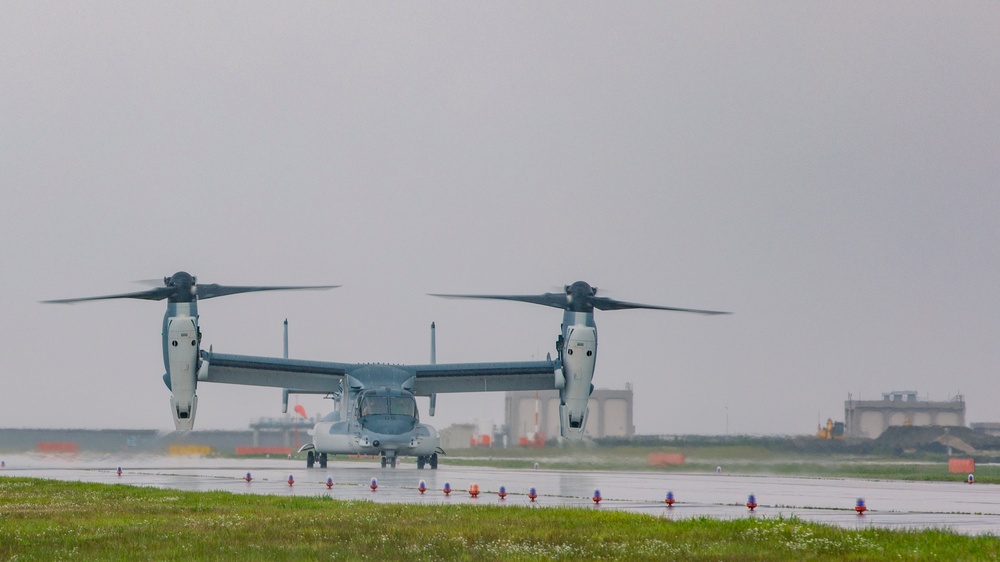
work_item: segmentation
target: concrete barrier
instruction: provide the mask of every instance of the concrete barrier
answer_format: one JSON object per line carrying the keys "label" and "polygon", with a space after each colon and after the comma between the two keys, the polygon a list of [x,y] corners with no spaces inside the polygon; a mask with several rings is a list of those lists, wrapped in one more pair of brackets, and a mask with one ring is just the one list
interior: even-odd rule
{"label": "concrete barrier", "polygon": [[75,454],[79,452],[79,445],[74,442],[38,442],[36,446],[36,451],[43,453],[68,453]]}
{"label": "concrete barrier", "polygon": [[189,445],[175,444],[168,447],[168,455],[175,456],[203,456],[212,454],[215,451],[213,447],[205,445]]}
{"label": "concrete barrier", "polygon": [[974,459],[965,459],[953,458],[949,460],[949,473],[974,473],[975,469],[975,463]]}
{"label": "concrete barrier", "polygon": [[654,452],[647,455],[647,463],[651,466],[660,466],[681,465],[685,464],[685,455],[681,453]]}
{"label": "concrete barrier", "polygon": [[286,456],[292,453],[291,448],[287,447],[268,446],[268,447],[237,446],[235,449],[235,455],[263,455],[267,454],[278,455],[282,455]]}

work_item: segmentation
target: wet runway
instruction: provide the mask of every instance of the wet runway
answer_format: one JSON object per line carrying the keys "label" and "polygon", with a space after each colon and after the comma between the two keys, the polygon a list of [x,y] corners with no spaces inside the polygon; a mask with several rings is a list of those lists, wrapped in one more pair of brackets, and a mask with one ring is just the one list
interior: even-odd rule
{"label": "wet runway", "polygon": [[[961,482],[919,482],[733,475],[725,474],[575,471],[502,469],[479,467],[454,467],[444,464],[437,470],[419,470],[409,462],[396,469],[380,468],[377,460],[330,462],[327,469],[306,469],[302,460],[203,459],[188,457],[69,457],[34,455],[6,456],[0,476],[23,476],[87,482],[116,483],[192,491],[218,490],[238,493],[310,496],[326,496],[343,500],[362,500],[380,503],[475,504],[521,505],[538,507],[565,506],[583,509],[617,509],[675,519],[705,516],[722,519],[788,516],[848,528],[942,528],[969,535],[986,534],[1000,535],[1000,486]],[[854,512],[856,498],[864,498],[869,511],[861,517]],[[759,507],[751,514],[745,505],[749,494],[754,494]],[[475,482],[482,491],[477,499],[469,496],[469,484]],[[668,491],[672,491],[677,503],[668,508],[663,501]],[[591,499],[596,488],[604,498],[598,506]],[[539,497],[533,502],[528,499],[528,491],[534,486]],[[441,492],[447,482],[453,488],[450,497]],[[502,501],[496,493],[502,485],[508,493]],[[428,489],[423,495],[417,489],[421,478]],[[370,490],[371,478],[377,479],[377,491]],[[249,484],[243,479],[248,471],[253,478]],[[332,489],[326,486],[327,477],[334,479]],[[124,472],[119,477],[115,471],[119,465]],[[286,483],[291,475],[295,485]]]}

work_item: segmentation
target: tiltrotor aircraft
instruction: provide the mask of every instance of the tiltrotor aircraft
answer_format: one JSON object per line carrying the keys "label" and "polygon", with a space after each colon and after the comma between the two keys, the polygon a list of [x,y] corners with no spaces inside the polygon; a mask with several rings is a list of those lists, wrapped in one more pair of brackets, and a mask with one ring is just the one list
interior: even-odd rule
{"label": "tiltrotor aircraft", "polygon": [[650,309],[710,314],[727,314],[722,312],[638,304],[597,296],[597,289],[582,281],[565,286],[565,292],[536,295],[433,295],[438,297],[512,300],[565,309],[561,333],[556,342],[556,360],[517,362],[436,364],[432,324],[431,363],[422,365],[403,365],[340,363],[281,358],[221,354],[202,349],[197,300],[249,292],[282,290],[329,289],[337,286],[229,286],[197,283],[195,277],[182,271],[164,279],[164,286],[132,293],[46,301],[52,304],[123,298],[168,301],[163,323],[164,381],[171,392],[171,409],[177,430],[192,429],[197,407],[196,387],[199,381],[284,388],[283,399],[285,412],[289,393],[325,394],[334,400],[334,410],[314,426],[311,442],[299,450],[307,453],[307,466],[326,466],[329,453],[380,455],[382,465],[395,467],[399,456],[416,456],[418,468],[436,468],[441,451],[439,433],[431,426],[420,422],[415,396],[430,397],[429,415],[434,416],[437,393],[559,389],[561,436],[570,439],[582,439],[586,423],[596,359],[597,339],[594,310]]}

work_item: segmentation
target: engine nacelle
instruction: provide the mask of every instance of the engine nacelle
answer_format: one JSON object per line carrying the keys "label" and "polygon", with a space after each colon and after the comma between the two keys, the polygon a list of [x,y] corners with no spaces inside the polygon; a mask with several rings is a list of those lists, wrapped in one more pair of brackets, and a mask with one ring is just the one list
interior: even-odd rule
{"label": "engine nacelle", "polygon": [[181,430],[191,430],[193,426],[197,405],[196,387],[197,383],[198,339],[197,321],[195,317],[178,317],[168,318],[165,340],[169,386],[172,393],[171,402],[171,409],[176,429]]}
{"label": "engine nacelle", "polygon": [[560,390],[561,403],[559,408],[561,437],[580,440],[583,436],[589,411],[588,401],[593,388],[592,383],[595,368],[597,343],[596,328],[575,326],[568,329],[563,354],[563,372],[564,386]]}

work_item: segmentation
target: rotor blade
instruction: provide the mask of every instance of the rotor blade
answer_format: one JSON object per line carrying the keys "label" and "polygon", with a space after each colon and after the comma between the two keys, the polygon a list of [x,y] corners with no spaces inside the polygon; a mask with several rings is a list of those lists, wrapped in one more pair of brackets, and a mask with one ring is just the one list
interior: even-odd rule
{"label": "rotor blade", "polygon": [[287,290],[323,290],[335,288],[340,286],[229,286],[214,284],[200,284],[196,286],[197,288],[197,295],[199,299],[205,299],[242,293],[268,291]]}
{"label": "rotor blade", "polygon": [[710,315],[731,314],[730,312],[715,311],[659,306],[627,302],[605,297],[598,297],[594,296],[589,299],[594,308],[602,310],[646,309],[688,312]]}
{"label": "rotor blade", "polygon": [[428,294],[432,296],[446,298],[487,299],[515,301],[524,302],[564,309],[567,305],[567,298],[565,294],[559,293],[546,293],[541,295],[472,295],[450,294]]}
{"label": "rotor blade", "polygon": [[157,288],[138,292],[110,295],[102,296],[40,301],[44,303],[56,303],[69,304],[86,301],[116,299],[122,299],[127,298],[149,300],[162,300],[171,296],[175,291],[176,287],[159,287]]}

